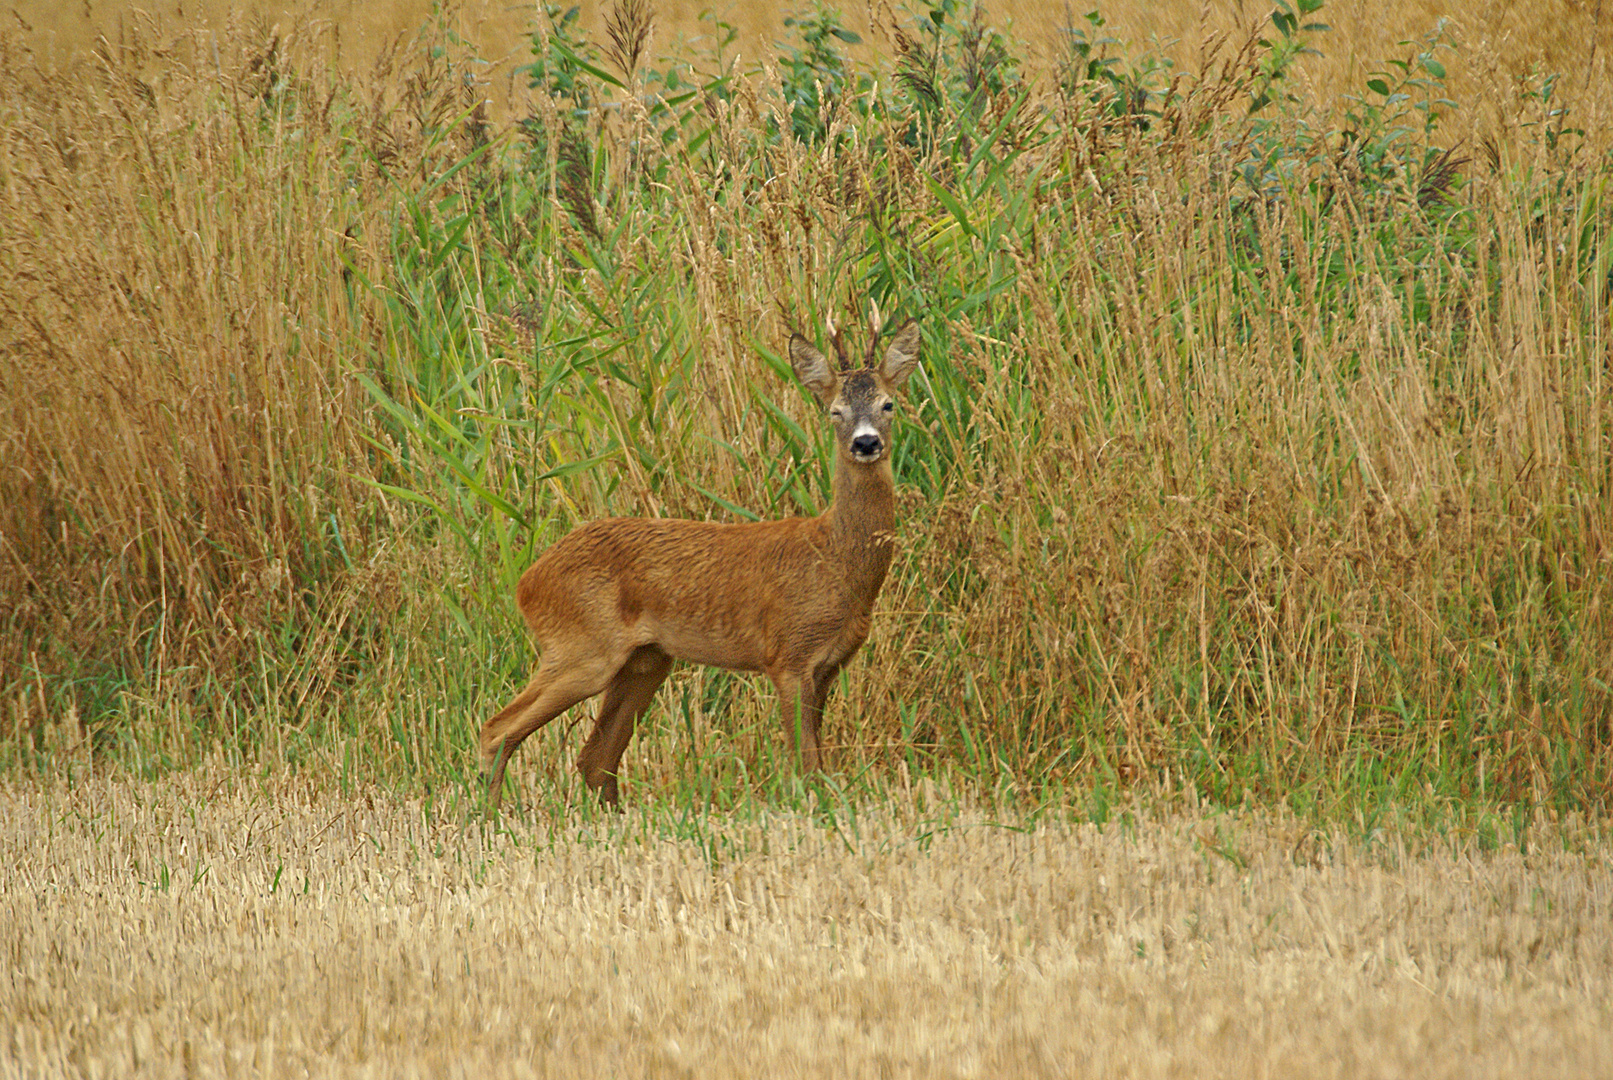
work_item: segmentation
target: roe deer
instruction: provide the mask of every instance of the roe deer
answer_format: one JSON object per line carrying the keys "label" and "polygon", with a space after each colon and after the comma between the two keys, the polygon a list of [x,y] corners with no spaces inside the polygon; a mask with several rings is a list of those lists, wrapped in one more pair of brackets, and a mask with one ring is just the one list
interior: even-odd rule
{"label": "roe deer", "polygon": [[831,332],[841,371],[797,333],[788,346],[793,371],[831,416],[836,443],[832,502],[820,517],[733,524],[671,519],[611,518],[584,524],[550,547],[520,578],[517,603],[541,651],[541,663],[521,694],[483,726],[479,738],[484,770],[490,771],[488,812],[497,812],[507,761],[521,742],[569,707],[604,691],[596,722],[577,762],[586,782],[608,806],[618,802],[618,766],[638,720],[676,659],[768,675],[775,685],[802,768],[821,769],[820,722],[831,681],[868,635],[873,604],[891,563],[895,536],[894,483],[890,461],[893,396],[917,365],[920,335],[911,319],[896,331],[882,361],[876,364],[877,314],[865,367],[851,370],[840,334]]}

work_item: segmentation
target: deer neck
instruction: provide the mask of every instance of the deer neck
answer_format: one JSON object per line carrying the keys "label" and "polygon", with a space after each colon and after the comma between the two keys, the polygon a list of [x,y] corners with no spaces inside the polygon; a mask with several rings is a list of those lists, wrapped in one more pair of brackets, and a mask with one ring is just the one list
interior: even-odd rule
{"label": "deer neck", "polygon": [[894,478],[888,458],[872,465],[856,463],[842,449],[837,458],[833,483],[833,500],[826,514],[835,557],[844,570],[848,585],[871,605],[883,582],[893,555],[895,532]]}

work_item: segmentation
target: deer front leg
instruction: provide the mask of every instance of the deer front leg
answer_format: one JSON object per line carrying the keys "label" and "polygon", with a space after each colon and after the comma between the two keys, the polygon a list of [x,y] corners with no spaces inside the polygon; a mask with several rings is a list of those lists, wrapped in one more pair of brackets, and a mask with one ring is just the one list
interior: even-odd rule
{"label": "deer front leg", "polygon": [[806,772],[822,771],[823,766],[820,728],[830,678],[820,680],[810,675],[785,670],[769,673],[778,691],[783,719],[800,768]]}

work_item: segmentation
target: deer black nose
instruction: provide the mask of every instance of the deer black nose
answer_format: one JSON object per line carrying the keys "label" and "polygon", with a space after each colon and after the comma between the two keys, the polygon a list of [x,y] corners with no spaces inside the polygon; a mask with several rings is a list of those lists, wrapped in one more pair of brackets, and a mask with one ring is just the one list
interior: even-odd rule
{"label": "deer black nose", "polygon": [[882,452],[882,441],[878,435],[867,434],[855,437],[852,441],[850,447],[852,455],[858,459],[876,457]]}

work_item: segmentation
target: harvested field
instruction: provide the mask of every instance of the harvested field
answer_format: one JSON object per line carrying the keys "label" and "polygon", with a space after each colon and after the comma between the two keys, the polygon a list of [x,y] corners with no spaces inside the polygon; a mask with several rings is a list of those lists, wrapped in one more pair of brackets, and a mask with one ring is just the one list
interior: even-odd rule
{"label": "harvested field", "polygon": [[614,819],[531,817],[494,832],[453,810],[285,774],[243,777],[217,763],[155,783],[110,778],[57,786],[9,785],[0,797],[0,919],[7,972],[0,989],[0,1073],[7,1075],[370,1075],[1011,1076],[1304,1076],[1557,1077],[1604,1075],[1613,1056],[1613,853],[1603,832],[1573,823],[1531,826],[1496,846],[1465,838],[1325,837],[1282,818],[1214,816],[1187,808],[1121,825],[999,821],[919,784],[878,808],[841,806],[832,816],[766,812],[674,818],[664,805]]}

